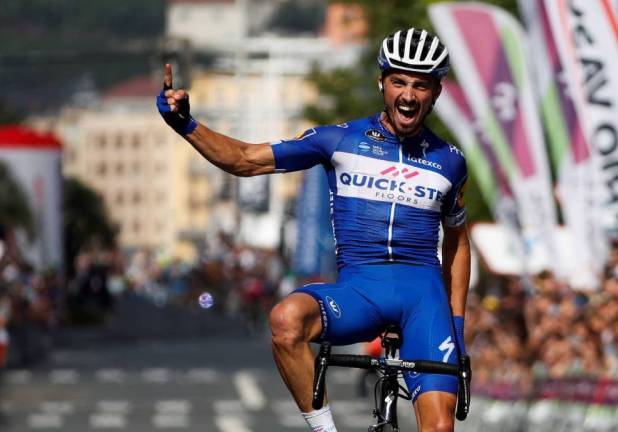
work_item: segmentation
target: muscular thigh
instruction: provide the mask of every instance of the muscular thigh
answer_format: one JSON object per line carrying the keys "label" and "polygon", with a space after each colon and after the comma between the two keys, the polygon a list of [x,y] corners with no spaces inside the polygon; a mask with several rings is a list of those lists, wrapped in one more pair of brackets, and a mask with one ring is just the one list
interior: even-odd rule
{"label": "muscular thigh", "polygon": [[322,330],[315,342],[327,341],[335,345],[343,345],[372,340],[381,332],[384,324],[377,309],[362,292],[357,283],[344,281],[333,284],[310,284],[298,289],[293,293],[304,293],[312,296],[319,304]]}

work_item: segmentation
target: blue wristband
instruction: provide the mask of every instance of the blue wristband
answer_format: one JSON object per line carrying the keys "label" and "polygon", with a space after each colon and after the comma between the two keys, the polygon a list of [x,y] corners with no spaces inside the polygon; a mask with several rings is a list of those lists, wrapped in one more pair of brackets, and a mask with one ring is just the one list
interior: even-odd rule
{"label": "blue wristband", "polygon": [[188,99],[179,102],[179,108],[178,112],[172,112],[165,96],[165,89],[159,93],[156,99],[157,108],[160,114],[166,123],[180,135],[185,136],[193,132],[197,126],[197,122],[190,114],[190,108]]}
{"label": "blue wristband", "polygon": [[465,355],[466,353],[464,339],[464,316],[453,316],[453,321],[455,333],[456,344],[460,355]]}

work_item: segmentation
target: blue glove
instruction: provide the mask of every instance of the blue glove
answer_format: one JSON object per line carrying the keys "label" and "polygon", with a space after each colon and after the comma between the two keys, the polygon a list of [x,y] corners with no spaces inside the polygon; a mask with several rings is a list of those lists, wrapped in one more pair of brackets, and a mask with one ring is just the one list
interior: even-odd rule
{"label": "blue glove", "polygon": [[178,107],[178,112],[172,112],[164,92],[171,88],[165,85],[156,99],[157,108],[164,121],[183,137],[191,133],[197,126],[197,122],[190,114],[190,106],[188,98],[182,99],[176,102]]}
{"label": "blue glove", "polygon": [[456,345],[458,349],[460,355],[465,355],[466,353],[464,339],[464,316],[453,316],[453,321],[455,332]]}

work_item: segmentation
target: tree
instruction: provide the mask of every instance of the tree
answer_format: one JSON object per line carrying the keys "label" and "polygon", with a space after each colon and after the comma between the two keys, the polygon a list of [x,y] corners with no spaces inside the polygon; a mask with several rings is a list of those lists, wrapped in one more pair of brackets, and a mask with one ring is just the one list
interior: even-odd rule
{"label": "tree", "polygon": [[33,217],[27,196],[19,184],[13,177],[8,166],[4,162],[0,161],[0,225],[6,229],[10,229],[21,228],[25,230],[31,240],[34,236],[34,228]]}
{"label": "tree", "polygon": [[[318,102],[307,106],[305,110],[305,117],[317,124],[325,124],[340,123],[346,120],[371,115],[382,103],[382,96],[377,90],[377,79],[379,75],[376,58],[380,43],[385,36],[399,29],[404,29],[412,26],[424,28],[435,32],[427,14],[427,7],[438,0],[422,0],[411,2],[407,0],[385,0],[378,2],[371,0],[350,0],[346,2],[363,5],[369,25],[368,44],[366,52],[359,64],[352,68],[329,71],[313,70],[309,80],[315,84],[320,95]],[[486,203],[481,198],[474,176],[471,172],[467,194],[473,198],[468,201],[468,212],[471,220],[487,220],[492,218]],[[437,133],[451,142],[456,142],[437,116],[433,115],[427,118],[428,125]],[[517,16],[517,7],[516,0],[493,0],[485,2],[500,6]]]}
{"label": "tree", "polygon": [[104,206],[102,198],[94,191],[75,178],[68,178],[64,180],[63,190],[63,222],[65,257],[67,265],[67,272],[70,277],[74,274],[74,260],[78,253],[85,248],[96,245],[105,248],[114,248],[116,244],[116,236],[117,232]]}

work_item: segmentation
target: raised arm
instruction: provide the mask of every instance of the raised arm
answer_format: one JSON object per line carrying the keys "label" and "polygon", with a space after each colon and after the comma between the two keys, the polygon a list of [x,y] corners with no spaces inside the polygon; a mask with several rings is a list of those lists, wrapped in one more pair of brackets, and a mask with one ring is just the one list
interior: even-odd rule
{"label": "raised arm", "polygon": [[257,144],[250,144],[216,132],[198,122],[190,116],[189,94],[184,90],[174,90],[173,85],[173,74],[171,64],[166,64],[164,68],[164,87],[157,99],[157,107],[165,122],[190,143],[204,158],[225,171],[238,176],[252,176],[273,173],[275,169],[274,155],[269,143]]}

